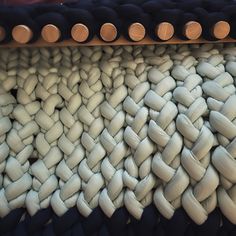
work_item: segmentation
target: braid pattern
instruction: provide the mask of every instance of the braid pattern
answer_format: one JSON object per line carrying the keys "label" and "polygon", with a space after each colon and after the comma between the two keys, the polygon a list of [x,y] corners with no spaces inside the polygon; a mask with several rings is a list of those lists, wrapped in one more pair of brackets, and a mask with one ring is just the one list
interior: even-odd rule
{"label": "braid pattern", "polygon": [[[172,92],[176,85],[175,80],[170,75],[169,71],[173,64],[173,61],[167,56],[163,56],[159,58],[160,63],[159,68],[153,68],[149,71],[148,78],[152,85],[145,98],[145,104],[150,107],[150,115],[151,119],[149,123],[148,134],[153,141],[153,142],[157,144],[157,152],[154,156],[152,164],[152,171],[161,179],[162,183],[157,188],[154,195],[154,202],[159,211],[167,218],[169,219],[173,216],[175,209],[180,207],[181,203],[181,195],[186,188],[189,182],[189,179],[180,164],[180,153],[183,141],[182,138],[176,129],[175,120],[178,110],[175,104],[172,100]],[[178,185],[178,189],[173,187]]]}
{"label": "braid pattern", "polygon": [[[9,157],[8,158],[5,169],[5,174],[3,182],[4,189],[1,195],[1,202],[5,203],[1,209],[3,215],[9,213],[12,209],[25,206],[25,202],[28,190],[30,190],[32,183],[32,179],[29,170],[30,164],[28,160],[33,154],[34,146],[33,148],[34,135],[38,132],[39,128],[38,125],[34,119],[35,114],[40,107],[39,103],[36,101],[35,92],[35,87],[37,84],[37,76],[35,76],[36,69],[28,66],[28,53],[26,56],[24,51],[21,51],[18,55],[14,53],[10,57],[12,65],[15,64],[15,69],[16,83],[18,87],[16,97],[17,99],[17,103],[12,112],[12,117],[14,121],[11,129],[7,136],[7,142],[10,149]],[[23,67],[17,71],[18,60],[21,61],[20,65]]]}
{"label": "braid pattern", "polygon": [[[175,66],[172,71],[172,75],[179,83],[173,94],[174,98],[178,103],[179,113],[176,122],[177,128],[184,138],[184,146],[181,155],[181,163],[188,174],[190,178],[190,186],[184,193],[182,197],[182,203],[184,208],[188,214],[196,223],[201,224],[205,222],[209,213],[215,209],[217,201],[215,191],[219,183],[218,175],[210,163],[210,151],[213,147],[214,139],[213,134],[204,122],[203,117],[207,110],[207,105],[204,98],[202,96],[202,90],[201,88],[202,78],[196,73],[194,65],[196,64],[195,60],[191,55],[187,55],[183,58],[184,63]],[[181,53],[184,54],[184,49]]]}
{"label": "braid pattern", "polygon": [[63,133],[63,126],[59,114],[59,108],[63,105],[61,96],[58,93],[58,83],[60,80],[57,73],[58,72],[57,68],[52,68],[48,70],[41,71],[39,75],[39,82],[35,90],[37,99],[41,102],[41,108],[36,112],[35,119],[40,129],[35,139],[35,147],[38,153],[38,158],[31,166],[31,171],[33,178],[33,189],[28,193],[26,205],[28,210],[31,215],[34,215],[39,209],[46,208],[49,206],[53,192],[58,188],[58,180],[55,174],[55,170],[62,157],[62,153],[59,148],[59,139]]}
{"label": "braid pattern", "polygon": [[[236,224],[234,210],[235,208],[233,191],[235,187],[235,180],[233,174],[234,162],[235,155],[234,151],[235,147],[235,141],[236,133],[234,133],[235,111],[233,103],[236,101],[235,91],[232,66],[232,60],[225,65],[226,71],[220,74],[215,78],[211,78],[203,84],[203,89],[208,98],[208,106],[210,111],[209,118],[210,125],[216,134],[218,145],[214,151],[212,157],[212,163],[219,172],[221,184],[217,190],[219,206],[223,213],[232,223]],[[218,65],[221,64],[224,59],[221,55],[214,55],[206,61],[201,63],[199,66],[199,73],[203,74],[207,66],[209,70],[214,70],[218,73]]]}
{"label": "braid pattern", "polygon": [[106,186],[100,194],[99,203],[104,212],[108,217],[112,216],[116,209],[123,206],[124,191],[123,174],[124,159],[126,158],[128,148],[123,139],[125,120],[125,114],[123,110],[122,104],[127,95],[127,89],[124,84],[124,72],[118,67],[122,59],[120,55],[123,50],[114,50],[109,47],[110,58],[105,58],[101,63],[101,67],[102,71],[101,78],[106,90],[105,97],[106,95],[106,99],[101,106],[101,114],[104,118],[104,123],[105,127],[101,135],[101,143],[106,151],[107,155],[102,162],[101,167],[101,171],[105,180]]}
{"label": "braid pattern", "polygon": [[0,49],[0,235],[31,235],[35,234],[50,235],[220,235],[234,235],[236,231],[235,165],[236,111],[235,79],[236,48],[234,44],[205,44],[207,45],[131,46],[112,46],[16,49]]}
{"label": "braid pattern", "polygon": [[127,54],[133,59],[133,54],[137,56],[137,62],[129,59],[126,63],[126,68],[125,83],[128,89],[128,95],[125,99],[123,105],[124,109],[126,112],[126,120],[127,126],[124,133],[124,139],[130,148],[130,153],[125,162],[124,182],[127,187],[125,194],[124,200],[126,207],[136,219],[141,219],[143,208],[151,203],[153,194],[152,190],[155,185],[155,177],[151,171],[152,155],[154,148],[154,144],[147,135],[148,129],[147,120],[148,122],[148,110],[144,103],[145,94],[150,90],[150,86],[147,80],[147,72],[145,69],[145,64],[142,57],[139,55],[141,51],[139,47],[133,48],[127,46]]}
{"label": "braid pattern", "polygon": [[5,216],[11,211],[6,194],[5,190],[5,186],[4,182],[5,178],[4,174],[7,175],[6,170],[6,165],[11,151],[9,146],[7,142],[7,136],[9,131],[12,130],[12,124],[11,120],[12,116],[12,112],[16,103],[16,99],[11,94],[9,91],[15,87],[16,83],[16,75],[11,70],[8,66],[12,58],[10,56],[10,52],[6,51],[2,51],[1,58],[4,63],[1,64],[1,71],[4,73],[1,73],[0,88],[0,99],[1,103],[0,114],[0,161],[1,159],[0,168],[0,178],[1,188],[0,193],[1,197],[0,197],[2,201],[5,201],[5,203],[1,209],[0,212],[1,217]]}
{"label": "braid pattern", "polygon": [[101,133],[104,128],[104,123],[100,111],[100,107],[104,99],[104,95],[102,91],[101,72],[97,61],[94,62],[94,55],[96,51],[89,48],[84,48],[80,50],[84,57],[81,60],[79,71],[82,81],[79,87],[79,91],[82,97],[82,101],[83,105],[78,109],[78,117],[83,126],[84,131],[81,138],[81,142],[85,150],[85,158],[81,162],[78,168],[79,174],[82,179],[82,191],[79,196],[77,203],[77,206],[82,215],[89,216],[94,208],[98,207],[99,201],[99,196],[103,186],[104,186],[104,179],[100,171],[102,161],[106,154],[106,152],[101,143]]}

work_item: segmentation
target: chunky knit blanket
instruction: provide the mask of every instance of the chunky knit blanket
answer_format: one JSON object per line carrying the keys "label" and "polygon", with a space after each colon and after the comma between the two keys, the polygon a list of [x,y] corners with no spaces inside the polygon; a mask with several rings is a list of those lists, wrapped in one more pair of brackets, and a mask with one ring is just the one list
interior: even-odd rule
{"label": "chunky knit blanket", "polygon": [[[54,222],[50,232],[63,233],[60,229],[63,217],[67,215],[66,231],[75,227],[76,236],[80,231],[87,235],[92,235],[91,226],[96,221],[95,230],[102,229],[101,225],[112,224],[113,232],[107,235],[120,235],[127,225],[132,224],[134,232],[139,221],[151,229],[157,229],[159,222],[167,231],[172,229],[164,226],[173,218],[177,219],[173,227],[177,229],[183,219],[185,225],[192,224],[194,229],[208,222],[210,216],[214,215],[214,230],[233,230],[236,219],[236,90],[235,84],[236,68],[236,48],[234,44],[198,45],[88,47],[9,49],[0,49],[0,229],[1,233],[13,231],[18,227],[25,227],[24,231],[32,235],[31,230],[41,230],[50,226]],[[106,223],[118,215],[117,222]],[[40,227],[33,224],[39,221]]]}

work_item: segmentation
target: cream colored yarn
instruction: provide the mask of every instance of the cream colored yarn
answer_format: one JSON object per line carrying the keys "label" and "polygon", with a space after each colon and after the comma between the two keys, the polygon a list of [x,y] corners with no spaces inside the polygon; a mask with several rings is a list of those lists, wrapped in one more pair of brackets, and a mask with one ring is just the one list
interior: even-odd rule
{"label": "cream colored yarn", "polygon": [[204,98],[202,96],[202,88],[201,90],[202,78],[196,73],[194,65],[196,60],[191,56],[185,58],[183,65],[173,67],[172,73],[173,77],[179,82],[179,86],[175,90],[173,95],[178,104],[179,113],[176,122],[177,128],[184,138],[184,146],[181,155],[181,164],[188,174],[190,178],[190,186],[184,193],[182,199],[182,203],[189,216],[198,224],[204,223],[207,218],[208,214],[214,210],[217,204],[216,193],[215,191],[219,183],[218,175],[210,163],[210,151],[214,143],[214,138],[212,133],[205,123],[203,117],[207,111],[207,105]]}
{"label": "cream colored yarn", "polygon": [[102,191],[99,198],[99,205],[107,216],[111,217],[117,208],[122,207],[124,203],[124,187],[123,176],[124,160],[127,156],[128,147],[123,138],[124,134],[125,118],[125,113],[123,110],[122,104],[127,95],[127,89],[124,83],[124,70],[118,66],[122,60],[121,56],[122,48],[119,50],[115,50],[110,47],[107,47],[107,53],[111,57],[106,61],[102,62],[100,66],[102,71],[101,78],[106,91],[105,95],[106,99],[101,106],[101,114],[104,118],[104,123],[105,127],[101,135],[101,142],[106,152],[106,156],[101,164],[101,173],[103,174],[105,181],[105,187]]}
{"label": "cream colored yarn", "polygon": [[2,187],[3,181],[3,177],[2,173],[4,172],[6,164],[6,158],[8,157],[10,149],[6,141],[7,133],[11,130],[12,126],[12,122],[10,120],[12,111],[14,107],[12,106],[16,104],[16,102],[15,98],[8,92],[16,85],[15,73],[12,73],[12,71],[7,72],[6,69],[9,57],[9,53],[7,51],[3,51],[1,55],[0,54],[2,63],[0,64],[1,68],[0,77],[0,175],[0,182]]}
{"label": "cream colored yarn", "polygon": [[[150,109],[150,115],[151,119],[149,123],[148,132],[149,137],[157,144],[158,150],[154,156],[152,163],[152,171],[163,181],[157,188],[154,194],[154,202],[159,211],[167,218],[170,219],[173,215],[175,209],[180,207],[181,203],[181,195],[188,185],[189,180],[187,175],[180,164],[180,152],[182,148],[183,141],[181,135],[176,130],[175,120],[178,110],[175,104],[171,101],[173,96],[172,94],[173,90],[176,86],[175,80],[170,76],[169,71],[173,64],[172,60],[168,57],[166,59],[160,58],[160,62],[159,69],[154,68],[149,71],[148,78],[152,85],[145,97],[145,103]],[[178,185],[178,188],[174,187]]]}
{"label": "cream colored yarn", "polygon": [[[139,219],[141,218],[144,207],[148,205],[152,202],[152,197],[153,193],[152,190],[156,182],[155,177],[151,171],[152,155],[154,148],[154,144],[147,135],[148,131],[148,110],[144,103],[145,94],[150,90],[150,85],[147,80],[146,64],[144,62],[142,57],[137,57],[138,60],[128,60],[126,67],[125,83],[128,89],[128,95],[125,99],[123,105],[126,112],[126,120],[127,126],[124,133],[124,139],[130,148],[131,153],[130,154],[125,161],[124,183],[127,188],[124,198],[125,205],[128,210],[135,218]],[[136,54],[135,48],[128,48],[127,53],[132,53]],[[137,56],[141,53],[141,48],[137,47]]]}
{"label": "cream colored yarn", "polygon": [[65,107],[62,108],[60,112],[60,119],[64,126],[63,133],[58,141],[58,145],[61,150],[64,154],[64,157],[57,166],[56,171],[56,175],[60,178],[59,185],[60,188],[54,193],[51,200],[51,204],[53,208],[57,215],[62,215],[70,208],[76,205],[77,200],[79,195],[79,191],[81,187],[81,180],[78,174],[78,165],[84,157],[84,149],[81,144],[81,140],[80,140],[83,130],[83,125],[78,119],[77,113],[82,101],[79,93],[78,92],[78,83],[80,80],[80,76],[76,68],[72,68],[72,71],[64,68],[61,72],[62,72],[62,79],[60,83],[58,88],[58,92],[65,101]]}
{"label": "cream colored yarn", "polygon": [[164,217],[170,219],[179,207],[183,207],[192,220],[198,224],[204,223],[211,212],[219,206],[222,212],[232,223],[236,223],[235,167],[236,103],[235,85],[236,69],[236,45],[207,44],[203,45],[138,46],[94,47],[38,48],[10,50],[0,49],[0,56],[0,216],[4,217],[15,208],[26,207],[30,215],[34,215],[40,210],[50,206],[58,216],[62,216],[72,207],[76,206],[83,216],[88,217],[96,207],[100,207],[109,218],[118,208],[124,207],[137,219],[141,218],[145,207],[153,203]]}
{"label": "cream colored yarn", "polygon": [[[234,80],[228,72],[220,73],[216,78],[209,78],[213,80],[203,83],[203,89],[208,97],[208,106],[210,110],[210,114],[209,119],[212,129],[216,132],[219,145],[213,152],[212,161],[213,164],[219,172],[221,185],[218,189],[218,201],[220,209],[231,222],[235,224],[236,222],[234,210],[236,206],[234,202],[236,200],[234,192],[236,179],[234,173],[235,157],[235,138],[236,136],[234,124],[235,116],[235,112],[233,108],[235,106],[236,98],[235,93]],[[224,59],[218,56],[217,60],[211,57],[211,60],[204,62],[200,65],[200,73],[204,72],[205,66],[212,70],[216,70],[217,66],[222,62],[218,58]],[[234,74],[232,65],[232,61],[226,64],[227,71],[231,72],[233,76]]]}
{"label": "cream colored yarn", "polygon": [[85,159],[83,159],[79,165],[78,172],[82,179],[82,191],[78,197],[77,206],[82,215],[87,217],[99,203],[99,197],[104,185],[104,179],[101,173],[101,163],[106,154],[106,152],[101,142],[101,133],[104,128],[104,122],[100,112],[100,108],[104,98],[102,82],[100,79],[101,75],[101,71],[97,63],[93,61],[94,55],[97,51],[90,48],[85,48],[81,49],[84,61],[81,61],[80,68],[79,68],[82,81],[79,87],[79,91],[82,97],[82,104],[78,111],[78,120],[83,123],[83,127],[84,131],[81,138],[81,142],[85,150]]}
{"label": "cream colored yarn", "polygon": [[28,193],[26,201],[27,208],[30,214],[33,215],[40,209],[48,207],[53,193],[58,187],[58,181],[55,172],[57,165],[63,157],[58,145],[58,141],[63,133],[63,127],[58,109],[62,104],[62,99],[58,93],[58,83],[60,80],[58,77],[56,68],[52,68],[49,70],[45,69],[44,71],[39,72],[37,86],[35,89],[37,99],[41,100],[41,108],[36,112],[35,119],[40,129],[35,139],[35,147],[38,153],[38,160],[32,164],[30,170],[33,177],[33,181],[32,190]]}
{"label": "cream colored yarn", "polygon": [[[9,56],[11,61],[11,66],[14,66],[13,74],[17,77],[15,78],[18,89],[17,90],[17,103],[12,112],[12,118],[14,119],[13,126],[7,136],[7,142],[10,150],[5,169],[5,173],[3,184],[4,188],[1,193],[1,202],[3,203],[1,209],[1,216],[7,215],[12,209],[25,206],[25,201],[28,190],[31,188],[32,183],[32,179],[29,173],[29,167],[30,165],[28,159],[32,156],[34,148],[33,147],[34,136],[38,131],[39,127],[34,119],[34,115],[40,107],[39,103],[35,101],[35,87],[37,84],[37,79],[34,74],[36,70],[33,68],[29,68],[28,64],[21,55],[23,51],[18,54],[15,52]],[[18,59],[21,60],[22,68],[17,71]]]}

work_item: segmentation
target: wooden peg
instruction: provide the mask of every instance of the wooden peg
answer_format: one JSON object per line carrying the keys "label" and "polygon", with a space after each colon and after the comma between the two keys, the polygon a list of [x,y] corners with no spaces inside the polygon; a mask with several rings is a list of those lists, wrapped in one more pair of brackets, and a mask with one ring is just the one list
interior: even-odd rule
{"label": "wooden peg", "polygon": [[129,36],[131,39],[132,40],[136,42],[140,41],[145,38],[146,31],[145,27],[140,23],[134,23],[129,26],[128,31]]}
{"label": "wooden peg", "polygon": [[168,40],[172,38],[174,34],[174,28],[172,24],[168,22],[163,22],[158,25],[157,24],[156,30],[156,34],[158,37],[159,38],[164,41]]}
{"label": "wooden peg", "polygon": [[202,32],[202,28],[200,24],[198,22],[194,21],[189,21],[189,22],[185,24],[183,31],[183,33],[185,36],[187,38],[191,40],[195,40],[199,38],[201,36]]}
{"label": "wooden peg", "polygon": [[28,26],[24,25],[18,25],[14,27],[12,31],[12,36],[15,41],[19,43],[24,44],[28,43],[32,38],[33,37],[33,33],[31,29]]}
{"label": "wooden peg", "polygon": [[71,35],[74,40],[81,43],[86,41],[89,35],[89,30],[86,25],[79,23],[77,24],[76,24],[72,27],[71,31]]}
{"label": "wooden peg", "polygon": [[230,26],[228,22],[224,21],[220,21],[216,23],[213,28],[212,31],[213,36],[218,39],[223,39],[227,37],[229,35],[230,31]]}
{"label": "wooden peg", "polygon": [[115,40],[117,36],[117,30],[116,26],[111,23],[105,23],[101,26],[100,31],[100,35],[102,39],[106,42],[111,42]]}
{"label": "wooden peg", "polygon": [[6,32],[4,28],[1,26],[0,27],[0,42],[4,40],[6,36]]}
{"label": "wooden peg", "polygon": [[42,37],[46,42],[53,43],[57,42],[60,38],[61,37],[61,33],[57,26],[56,26],[52,24],[49,24],[45,25],[42,29],[41,33]]}

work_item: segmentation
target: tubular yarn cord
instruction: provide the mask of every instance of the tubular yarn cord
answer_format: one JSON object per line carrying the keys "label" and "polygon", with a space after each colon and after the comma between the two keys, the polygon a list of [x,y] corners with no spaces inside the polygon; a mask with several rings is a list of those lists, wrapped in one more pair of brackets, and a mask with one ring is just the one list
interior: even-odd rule
{"label": "tubular yarn cord", "polygon": [[72,234],[91,235],[96,232],[100,235],[141,235],[148,231],[162,235],[170,235],[176,232],[199,235],[207,229],[208,233],[224,235],[235,232],[236,216],[236,196],[235,192],[236,174],[236,105],[235,83],[236,69],[236,48],[234,44],[208,44],[204,45],[133,46],[64,48],[0,49],[0,192],[0,233],[20,232],[24,235],[40,232],[44,234]]}

